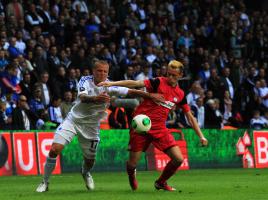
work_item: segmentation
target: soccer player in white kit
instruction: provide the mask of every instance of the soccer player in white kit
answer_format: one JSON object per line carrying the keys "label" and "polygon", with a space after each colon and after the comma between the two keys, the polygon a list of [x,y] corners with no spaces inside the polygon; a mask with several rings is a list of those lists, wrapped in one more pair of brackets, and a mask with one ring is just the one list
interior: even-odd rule
{"label": "soccer player in white kit", "polygon": [[100,120],[107,115],[105,111],[109,106],[110,100],[110,96],[126,96],[126,95],[135,97],[137,96],[145,98],[150,98],[157,103],[165,101],[161,95],[153,93],[148,93],[140,90],[130,89],[123,87],[98,87],[97,84],[104,81],[108,81],[109,66],[107,62],[99,60],[95,62],[92,70],[93,74],[92,76],[85,76],[80,79],[78,86],[78,97],[75,104],[63,122],[58,127],[55,133],[54,139],[49,153],[47,157],[44,169],[44,176],[42,181],[36,189],[37,192],[43,192],[48,191],[49,177],[56,165],[56,158],[62,151],[65,145],[69,144],[76,134],[77,135],[83,154],[84,159],[81,172],[86,186],[88,190],[94,190],[94,182],[90,172],[95,162],[97,148],[100,140],[99,136],[100,128]]}

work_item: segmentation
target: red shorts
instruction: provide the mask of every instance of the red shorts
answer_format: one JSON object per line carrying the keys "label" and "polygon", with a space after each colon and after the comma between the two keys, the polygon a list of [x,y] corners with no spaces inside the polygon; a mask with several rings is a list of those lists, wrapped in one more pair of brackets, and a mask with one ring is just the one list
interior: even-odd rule
{"label": "red shorts", "polygon": [[167,130],[162,130],[160,131],[162,136],[157,138],[152,135],[148,134],[139,134],[135,132],[132,129],[130,132],[130,138],[128,150],[131,151],[135,152],[142,151],[146,151],[150,144],[151,143],[158,149],[161,151],[164,151],[171,147],[176,146],[177,146],[177,142],[175,140],[173,135],[166,129]]}

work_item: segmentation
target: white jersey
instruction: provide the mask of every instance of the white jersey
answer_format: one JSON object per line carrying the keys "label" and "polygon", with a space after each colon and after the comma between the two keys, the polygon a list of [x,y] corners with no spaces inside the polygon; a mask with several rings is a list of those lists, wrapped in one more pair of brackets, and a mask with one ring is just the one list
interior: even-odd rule
{"label": "white jersey", "polygon": [[[100,121],[103,118],[107,116],[107,113],[104,111],[109,107],[109,103],[96,103],[92,102],[88,103],[82,103],[79,97],[81,94],[85,94],[89,96],[96,96],[106,91],[110,96],[126,96],[129,89],[125,87],[119,87],[115,86],[109,87],[102,87],[104,86],[99,87],[95,85],[93,76],[83,76],[80,80],[78,84],[78,97],[74,105],[71,109],[67,117],[67,119],[75,123],[75,128],[77,128],[76,132],[78,131],[82,133],[87,131],[88,132],[95,132],[95,134],[98,134]],[[105,81],[109,81],[108,79]]]}

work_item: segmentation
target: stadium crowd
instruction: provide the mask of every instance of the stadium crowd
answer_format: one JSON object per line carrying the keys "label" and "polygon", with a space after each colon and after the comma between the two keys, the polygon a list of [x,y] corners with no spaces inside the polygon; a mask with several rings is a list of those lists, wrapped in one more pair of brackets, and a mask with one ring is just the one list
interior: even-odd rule
{"label": "stadium crowd", "polygon": [[[76,87],[80,77],[91,74],[92,63],[97,59],[106,60],[110,65],[110,80],[141,80],[166,75],[166,66],[170,60],[176,59],[184,62],[184,76],[179,84],[187,94],[187,100],[201,128],[221,128],[225,126],[240,127],[259,129],[268,127],[268,21],[268,16],[265,7],[253,8],[241,0],[194,0],[190,1],[176,0],[99,0],[14,0],[10,1],[0,0],[0,86],[1,90],[0,113],[0,126],[2,130],[6,129],[22,130],[55,128],[64,119],[76,98],[77,91]],[[112,105],[110,111],[112,116],[109,121],[112,128],[127,128],[131,118],[129,112],[122,108],[117,109]],[[167,127],[178,128],[188,127],[186,119],[180,113],[172,111],[167,120]]]}

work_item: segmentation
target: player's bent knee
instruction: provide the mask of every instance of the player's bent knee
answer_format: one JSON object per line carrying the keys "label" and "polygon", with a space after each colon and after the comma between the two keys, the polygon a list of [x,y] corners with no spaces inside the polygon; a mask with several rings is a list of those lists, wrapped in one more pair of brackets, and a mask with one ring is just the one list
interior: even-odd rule
{"label": "player's bent knee", "polygon": [[64,147],[62,144],[53,143],[52,145],[49,153],[49,157],[54,158],[55,158],[60,154]]}
{"label": "player's bent knee", "polygon": [[182,156],[181,158],[177,158],[172,160],[173,164],[178,165],[176,166],[180,166],[182,163],[184,159]]}

